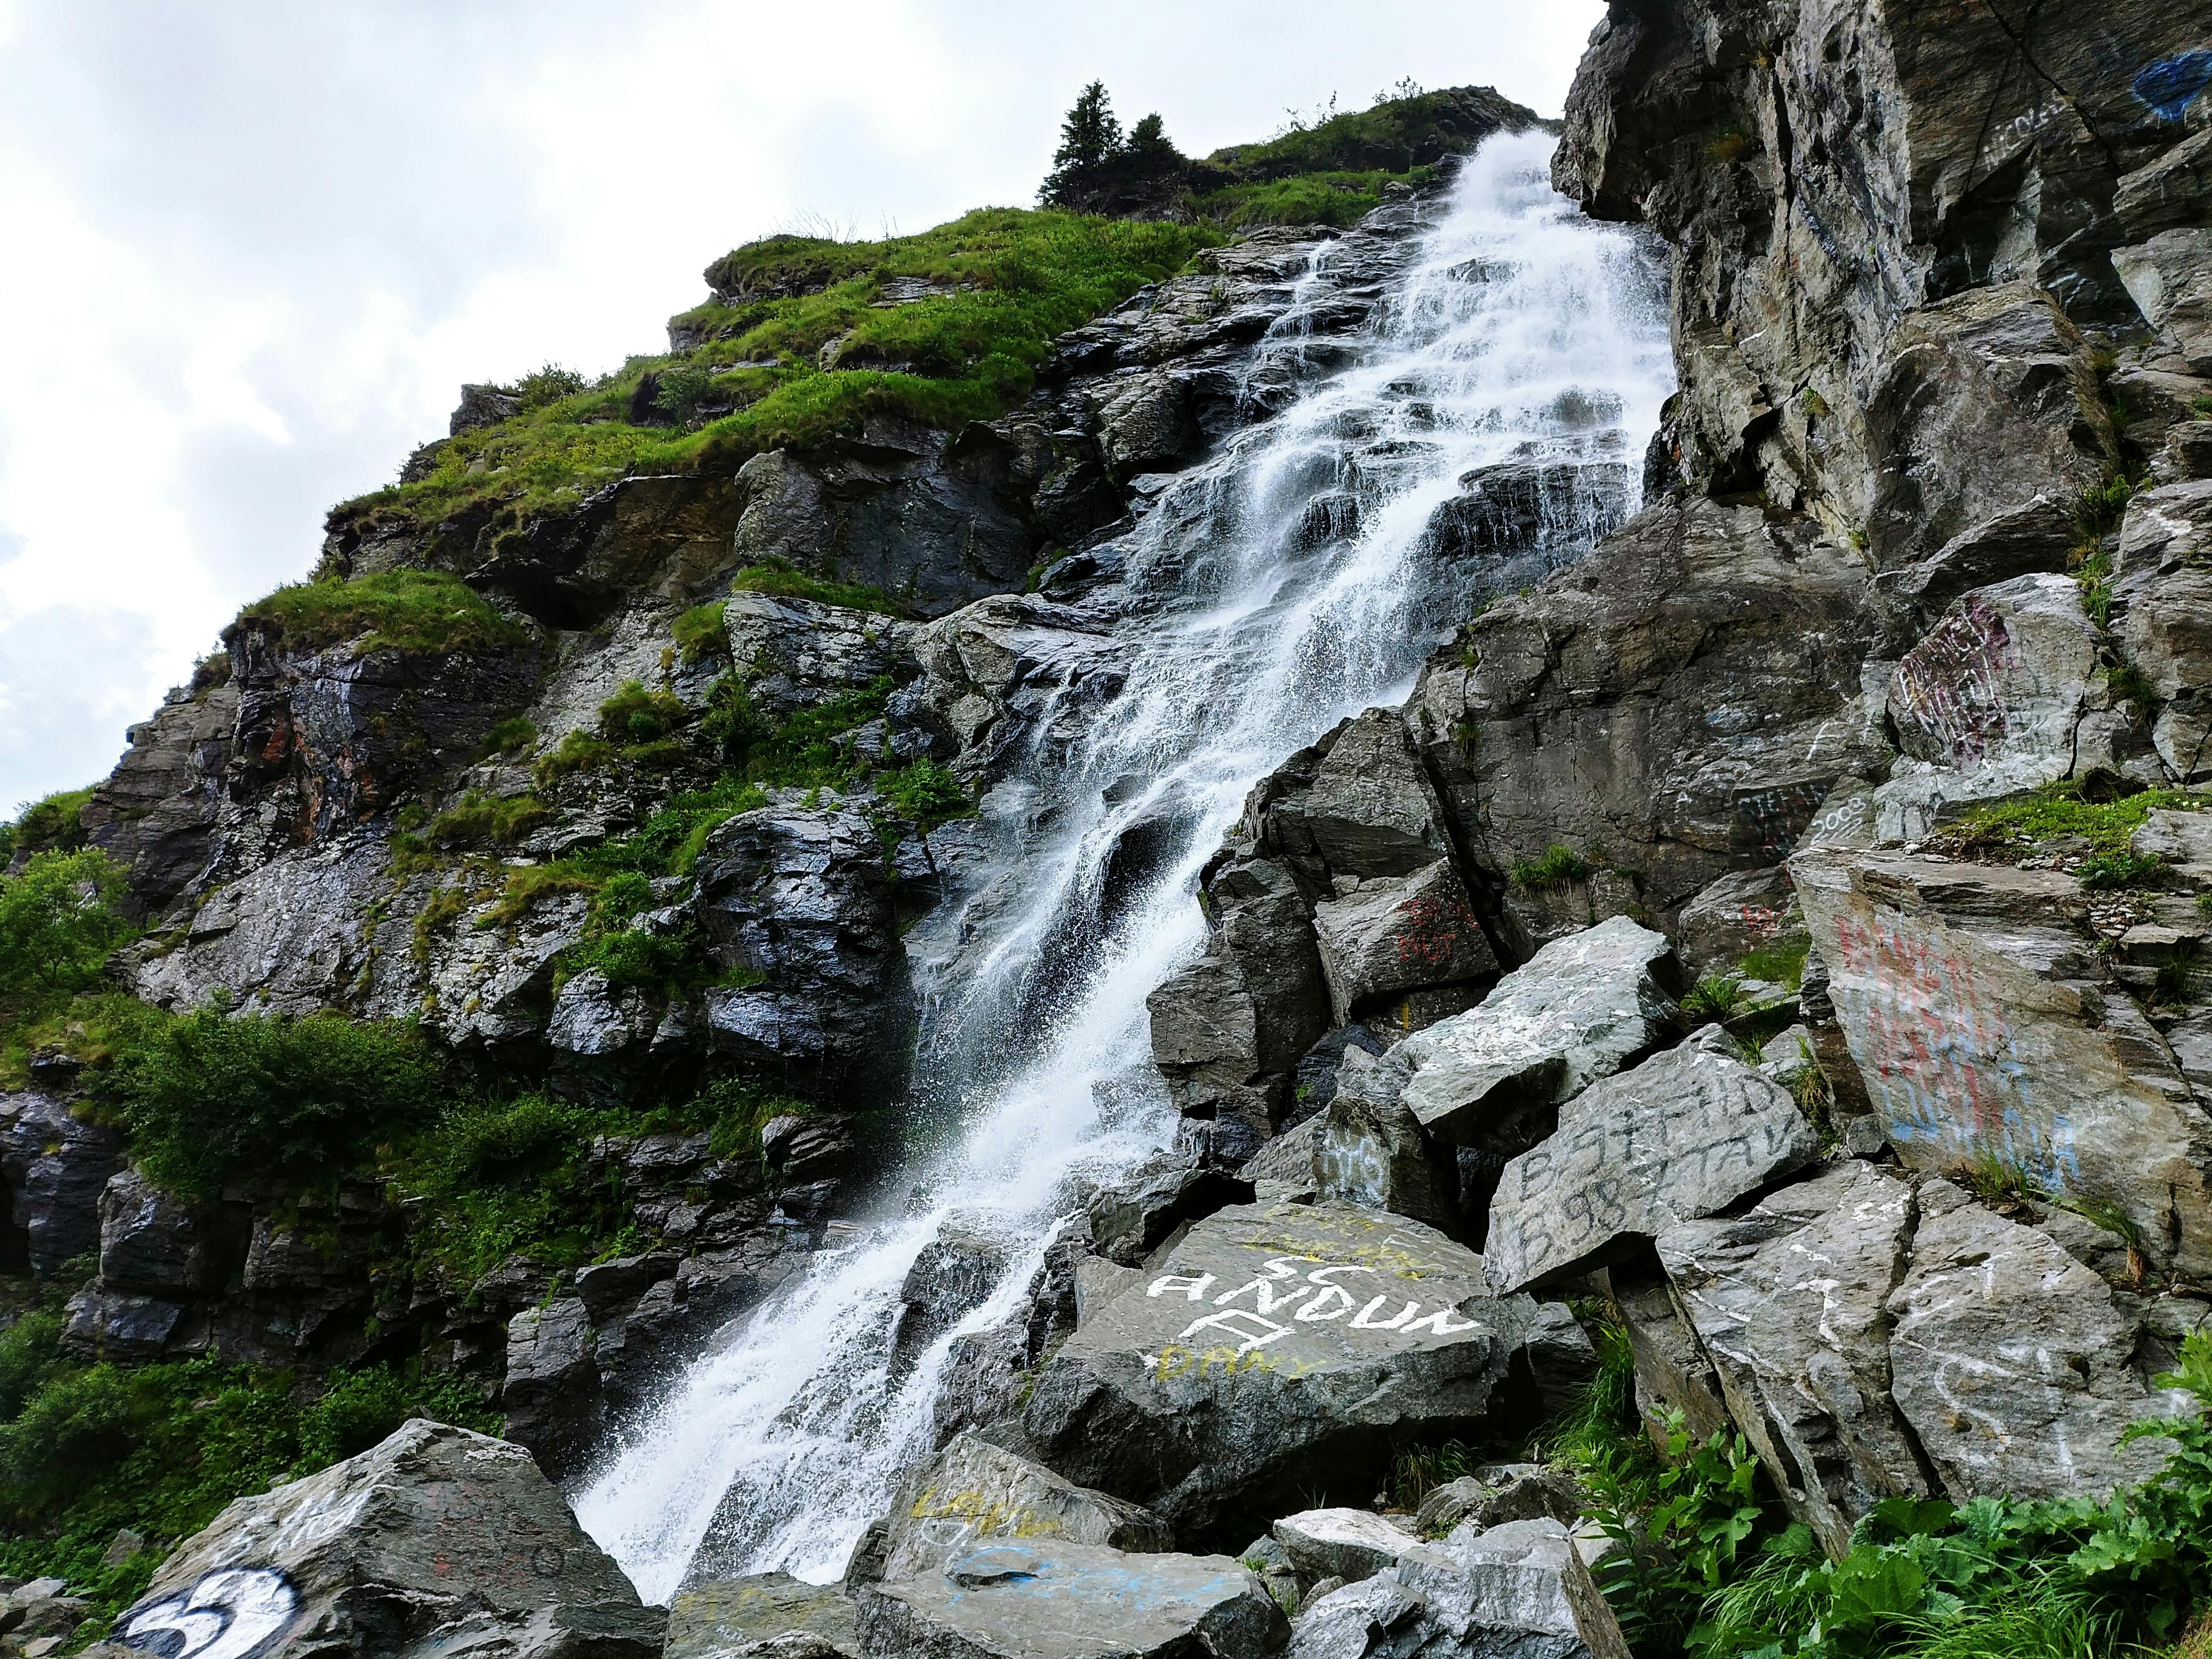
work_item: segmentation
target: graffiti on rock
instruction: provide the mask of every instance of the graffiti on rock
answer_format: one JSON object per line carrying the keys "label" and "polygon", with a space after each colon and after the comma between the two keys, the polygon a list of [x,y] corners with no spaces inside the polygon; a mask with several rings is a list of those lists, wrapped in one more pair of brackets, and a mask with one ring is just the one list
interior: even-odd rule
{"label": "graffiti on rock", "polygon": [[2179,53],[2149,64],[2141,70],[2131,83],[2131,90],[2160,120],[2171,122],[2182,121],[2191,103],[2212,82],[2212,49],[2199,48]]}
{"label": "graffiti on rock", "polygon": [[1870,922],[1846,915],[1838,920],[1839,969],[1831,994],[1852,1004],[1855,1056],[1877,1109],[1888,1120],[1890,1137],[1902,1150],[1928,1147],[1939,1160],[1995,1154],[2051,1191],[2064,1192],[2079,1185],[2081,1171],[2069,1116],[2033,1111],[2030,1060],[2019,1049],[2001,988],[1979,965],[1923,932],[1900,928],[1877,912]]}
{"label": "graffiti on rock", "polygon": [[1830,791],[1829,782],[1800,782],[1760,791],[1739,793],[1734,799],[1730,850],[1738,865],[1763,866],[1780,860],[1792,853]]}
{"label": "graffiti on rock", "polygon": [[1401,968],[1435,970],[1452,966],[1473,937],[1479,937],[1479,927],[1468,906],[1455,898],[1423,892],[1401,904],[1395,913],[1400,927],[1393,939]]}
{"label": "graffiti on rock", "polygon": [[157,1652],[165,1659],[252,1659],[272,1650],[288,1632],[298,1611],[299,1595],[284,1573],[271,1568],[223,1569],[205,1574],[185,1590],[147,1605],[125,1617],[116,1639],[124,1645]]}
{"label": "graffiti on rock", "polygon": [[[1269,1257],[1246,1283],[1216,1290],[1221,1280],[1212,1273],[1159,1274],[1150,1283],[1146,1294],[1151,1299],[1176,1297],[1212,1310],[1197,1313],[1159,1353],[1139,1357],[1162,1378],[1190,1369],[1203,1373],[1217,1350],[1224,1355],[1224,1370],[1278,1370],[1263,1354],[1268,1346],[1327,1325],[1411,1337],[1427,1334],[1441,1338],[1487,1331],[1485,1323],[1458,1313],[1455,1298],[1434,1305],[1389,1291],[1375,1293],[1375,1286],[1358,1275],[1381,1276],[1381,1269],[1358,1262],[1328,1262],[1311,1255]],[[1281,1373],[1295,1377],[1316,1368],[1318,1362],[1289,1362]],[[1179,1348],[1189,1358],[1170,1367],[1171,1352]],[[1195,1353],[1194,1338],[1216,1346]],[[1258,1363],[1247,1363],[1255,1352],[1263,1356]]]}
{"label": "graffiti on rock", "polygon": [[2001,615],[1980,595],[1971,595],[1950,611],[1902,660],[1891,690],[1894,714],[1924,734],[1929,746],[1943,753],[1954,767],[1976,764],[2008,734],[2004,686],[2019,658]]}

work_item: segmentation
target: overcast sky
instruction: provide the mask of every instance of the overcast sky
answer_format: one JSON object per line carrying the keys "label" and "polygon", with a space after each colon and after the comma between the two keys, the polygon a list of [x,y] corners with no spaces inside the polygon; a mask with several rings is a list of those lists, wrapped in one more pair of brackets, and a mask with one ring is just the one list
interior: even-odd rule
{"label": "overcast sky", "polygon": [[549,361],[593,373],[663,345],[662,319],[703,298],[702,266],[733,245],[815,214],[874,234],[920,230],[976,205],[1030,203],[1074,92],[1100,76],[1126,123],[1154,108],[1188,153],[1266,136],[1331,97],[1353,108],[1405,76],[1429,87],[1477,82],[1556,115],[1600,1],[1129,0],[1085,6],[951,0],[890,3],[466,3],[0,0],[0,809],[104,775],[125,739],[242,603],[310,569],[328,505],[390,481],[412,446],[442,433],[462,380],[505,380]]}

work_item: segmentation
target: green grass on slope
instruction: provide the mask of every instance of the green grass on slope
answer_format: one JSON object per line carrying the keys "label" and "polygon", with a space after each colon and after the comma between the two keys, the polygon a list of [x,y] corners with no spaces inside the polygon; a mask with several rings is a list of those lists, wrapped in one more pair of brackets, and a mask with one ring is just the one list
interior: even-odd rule
{"label": "green grass on slope", "polygon": [[[333,523],[437,522],[471,510],[493,512],[495,532],[626,475],[731,469],[751,454],[778,447],[806,447],[859,432],[872,416],[900,417],[944,428],[996,416],[1027,394],[1054,337],[1182,268],[1194,253],[1224,239],[1213,226],[1133,222],[1047,210],[988,208],[917,235],[860,243],[783,236],[741,247],[709,267],[709,281],[736,303],[708,303],[673,320],[705,343],[684,355],[637,357],[597,382],[445,443],[428,476],[343,504]],[[931,283],[938,291],[908,303],[877,305],[894,279]],[[633,410],[643,376],[653,373],[661,392],[650,409]]]}

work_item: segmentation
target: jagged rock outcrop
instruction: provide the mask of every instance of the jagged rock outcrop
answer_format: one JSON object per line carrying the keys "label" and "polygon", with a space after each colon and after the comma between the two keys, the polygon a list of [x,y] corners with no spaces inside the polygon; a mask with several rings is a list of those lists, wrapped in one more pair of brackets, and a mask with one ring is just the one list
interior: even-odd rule
{"label": "jagged rock outcrop", "polygon": [[7,1197],[6,1227],[0,1230],[0,1268],[47,1276],[97,1246],[101,1239],[100,1194],[122,1159],[122,1136],[72,1113],[64,1100],[37,1090],[0,1094],[0,1191]]}
{"label": "jagged rock outcrop", "polygon": [[[1570,99],[1554,179],[1597,217],[1641,219],[1674,246],[1674,332],[1684,389],[1662,431],[1663,472],[1726,489],[1760,489],[1783,507],[1814,513],[1838,536],[1860,527],[1885,565],[1925,556],[1972,519],[2017,506],[2108,448],[2111,431],[2086,388],[2076,329],[2136,321],[2132,286],[2160,283],[2148,203],[2186,198],[2186,167],[2159,167],[2190,134],[2182,116],[2196,93],[2166,94],[2159,67],[2202,43],[2186,9],[2161,3],[2043,8],[2017,21],[1998,9],[1952,13],[1904,6],[1755,8],[1724,0],[1615,1],[1593,35]],[[2136,359],[2153,368],[2162,349],[2189,373],[2179,339]],[[2124,176],[2138,179],[2126,210],[2116,204]],[[1912,453],[1942,463],[1907,470]]]}

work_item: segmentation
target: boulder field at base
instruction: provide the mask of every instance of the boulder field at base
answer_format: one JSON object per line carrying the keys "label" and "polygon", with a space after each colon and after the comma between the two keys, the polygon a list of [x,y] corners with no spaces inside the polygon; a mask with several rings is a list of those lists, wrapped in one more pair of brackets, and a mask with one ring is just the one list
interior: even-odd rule
{"label": "boulder field at base", "polygon": [[[1675,384],[1648,448],[1478,466],[1417,527],[1423,555],[1480,564],[1490,598],[1427,619],[1395,696],[1252,759],[1242,809],[1204,812],[1136,764],[1080,785],[1135,811],[1046,962],[1090,972],[1129,896],[1168,871],[1192,880],[1205,935],[1127,998],[1159,1133],[1070,1182],[1048,1235],[946,1220],[876,1297],[906,1441],[836,1583],[803,1583],[792,1547],[708,1538],[663,1608],[646,1605],[563,1498],[724,1333],[883,1221],[938,1201],[902,1158],[943,1126],[906,1110],[930,976],[1047,877],[999,860],[1004,825],[1039,813],[1024,769],[1134,702],[1128,620],[1212,550],[1169,485],[1369,349],[1467,147],[1537,119],[1489,94],[1415,94],[1174,175],[1260,193],[1322,176],[1284,158],[1328,140],[1364,218],[1218,233],[1189,202],[1082,223],[1180,250],[1071,316],[988,420],[892,412],[740,453],[683,428],[686,471],[429,510],[455,457],[540,430],[525,388],[477,387],[400,487],[333,514],[322,580],[251,606],[93,791],[24,814],[0,881],[112,927],[70,991],[0,990],[0,1548],[1,1659],[1674,1659],[1702,1620],[1710,1655],[1872,1659],[2060,1588],[2126,1652],[2201,1656],[2212,1597],[2201,1419],[2212,1379],[2212,36],[2184,0],[1925,8],[1886,1],[1611,0],[1580,62],[1551,164],[1556,189],[1666,262]],[[761,327],[753,307],[850,302],[860,319],[775,372],[934,383],[885,345],[926,306],[1004,298],[978,276],[847,267],[849,246],[778,237],[712,267],[713,301],[672,325],[680,357]],[[316,1109],[341,1152],[301,1176],[224,1152],[277,1061],[164,1093],[172,1068],[233,1032],[384,1044]],[[194,1439],[230,1483],[156,1537],[71,1510],[76,1470],[23,1461],[82,1410],[103,1504]],[[353,1123],[356,1095],[416,1089],[429,1057],[486,1093]],[[1361,501],[1322,480],[1297,535],[1351,536]],[[702,372],[722,429],[764,362]],[[1137,1124],[1120,1084],[1083,1082],[1066,1109]],[[641,384],[621,426],[682,425]],[[1614,418],[1561,399],[1563,433]],[[1547,541],[1571,497],[1582,542]]]}

